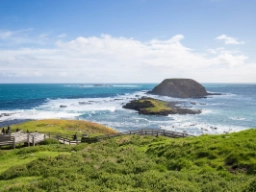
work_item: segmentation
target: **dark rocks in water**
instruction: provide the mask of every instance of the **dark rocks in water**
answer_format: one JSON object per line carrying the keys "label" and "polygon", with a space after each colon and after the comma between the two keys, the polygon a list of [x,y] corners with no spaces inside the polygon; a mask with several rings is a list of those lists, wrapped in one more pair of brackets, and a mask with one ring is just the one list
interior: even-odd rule
{"label": "dark rocks in water", "polygon": [[80,106],[81,105],[90,105],[92,103],[88,102],[78,102]]}
{"label": "dark rocks in water", "polygon": [[60,105],[60,108],[66,108],[68,106],[64,105]]}
{"label": "dark rocks in water", "polygon": [[148,93],[157,95],[174,97],[181,98],[203,98],[211,94],[207,92],[205,88],[202,85],[195,81],[191,79],[167,79],[155,87],[154,88],[152,91],[148,92]]}
{"label": "dark rocks in water", "polygon": [[10,116],[12,114],[8,113],[1,113],[0,116],[0,118],[6,116]]}

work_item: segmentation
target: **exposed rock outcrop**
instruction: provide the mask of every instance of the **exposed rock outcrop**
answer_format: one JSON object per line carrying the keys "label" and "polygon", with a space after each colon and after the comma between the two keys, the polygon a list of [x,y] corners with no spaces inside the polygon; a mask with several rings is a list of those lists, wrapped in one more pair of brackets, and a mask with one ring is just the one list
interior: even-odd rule
{"label": "exposed rock outcrop", "polygon": [[202,85],[195,81],[191,79],[165,79],[164,81],[155,87],[154,88],[152,91],[148,92],[148,93],[157,95],[174,97],[181,98],[192,98],[205,97],[208,95],[212,95],[206,91],[206,90]]}
{"label": "exposed rock outcrop", "polygon": [[162,101],[156,99],[150,98],[146,97],[148,98],[144,98],[137,100],[133,100],[123,106],[123,108],[136,110],[137,112],[138,110],[139,114],[152,115],[159,115],[166,116],[170,114],[197,114],[202,112],[199,110],[194,110],[183,108],[176,106],[176,103],[172,102],[168,102]]}

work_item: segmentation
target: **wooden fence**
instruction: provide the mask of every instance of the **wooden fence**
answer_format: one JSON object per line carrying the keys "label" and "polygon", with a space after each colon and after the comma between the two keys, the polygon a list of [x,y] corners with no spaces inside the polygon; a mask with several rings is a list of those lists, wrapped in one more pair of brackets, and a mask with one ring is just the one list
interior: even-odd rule
{"label": "wooden fence", "polygon": [[46,139],[46,135],[41,133],[36,132],[32,133],[28,133],[16,132],[10,134],[0,135],[0,147],[2,146],[6,146],[10,145],[14,147],[12,148],[15,148],[17,144],[24,143],[28,145],[28,146],[32,145],[35,146],[35,144],[40,142]]}
{"label": "wooden fence", "polygon": [[186,133],[187,132],[180,132],[170,131],[159,129],[142,129],[140,130],[133,130],[124,132],[120,132],[115,134],[110,134],[94,137],[81,138],[83,139],[80,141],[90,143],[97,142],[104,139],[116,137],[123,135],[140,135],[157,136],[165,136],[171,138],[178,138],[192,136],[194,136]]}
{"label": "wooden fence", "polygon": [[77,135],[78,138],[75,140],[74,139],[74,134],[67,134],[53,133],[49,133],[45,135],[47,135],[47,138],[52,138],[57,140],[61,143],[66,144],[77,144],[81,142],[81,140],[78,140],[79,136],[81,139],[81,135]]}
{"label": "wooden fence", "polygon": [[13,146],[14,149],[15,147],[15,142],[16,144],[15,139],[15,137],[10,135],[0,135],[0,147],[3,146],[9,145]]}
{"label": "wooden fence", "polygon": [[21,143],[25,143],[29,146],[31,145],[36,146],[34,145],[48,138],[52,138],[57,140],[61,143],[66,144],[77,144],[81,142],[92,143],[100,141],[105,139],[112,138],[124,135],[139,135],[160,136],[164,136],[172,138],[176,138],[192,136],[194,135],[190,135],[185,132],[180,132],[170,131],[159,129],[142,129],[140,130],[133,130],[124,132],[120,132],[115,134],[109,134],[100,136],[92,137],[82,137],[82,135],[78,135],[76,140],[74,139],[74,135],[69,134],[51,133],[37,133],[39,132],[29,133],[16,132],[9,135],[0,135],[0,147],[2,146],[11,145],[14,149],[17,144]]}

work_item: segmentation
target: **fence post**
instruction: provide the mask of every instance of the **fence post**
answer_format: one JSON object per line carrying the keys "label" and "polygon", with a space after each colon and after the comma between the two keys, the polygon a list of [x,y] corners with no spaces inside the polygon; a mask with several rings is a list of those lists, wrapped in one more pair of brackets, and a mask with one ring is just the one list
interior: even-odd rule
{"label": "fence post", "polygon": [[32,136],[32,143],[34,147],[35,145],[35,138],[34,137],[36,136]]}
{"label": "fence post", "polygon": [[14,136],[13,145],[13,149],[15,149],[15,138]]}
{"label": "fence post", "polygon": [[27,133],[27,139],[28,147],[30,146],[30,142],[29,139],[30,135],[31,134]]}

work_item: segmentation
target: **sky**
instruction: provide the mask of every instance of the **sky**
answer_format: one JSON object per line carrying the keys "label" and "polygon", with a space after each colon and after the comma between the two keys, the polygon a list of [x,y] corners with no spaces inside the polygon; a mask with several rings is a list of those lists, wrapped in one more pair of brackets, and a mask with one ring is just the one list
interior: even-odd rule
{"label": "sky", "polygon": [[0,83],[158,83],[167,78],[190,78],[203,83],[256,83],[256,10],[256,0],[250,0],[36,0],[0,0]]}

